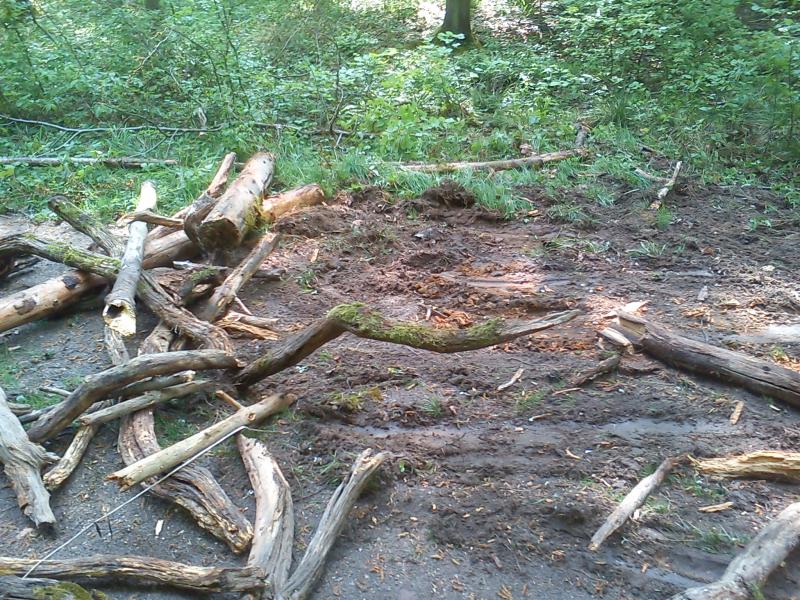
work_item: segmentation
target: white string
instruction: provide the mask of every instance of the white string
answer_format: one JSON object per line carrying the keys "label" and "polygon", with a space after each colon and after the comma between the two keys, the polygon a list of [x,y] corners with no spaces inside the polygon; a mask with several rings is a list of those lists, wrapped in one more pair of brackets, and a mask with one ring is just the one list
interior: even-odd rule
{"label": "white string", "polygon": [[104,515],[96,519],[81,529],[69,539],[48,553],[36,562],[22,577],[22,579],[28,578],[42,563],[63,549],[97,524],[106,519],[146,493],[215,447],[235,434],[247,428],[246,426],[240,426],[209,446],[192,456],[159,479],[146,487],[136,494]]}

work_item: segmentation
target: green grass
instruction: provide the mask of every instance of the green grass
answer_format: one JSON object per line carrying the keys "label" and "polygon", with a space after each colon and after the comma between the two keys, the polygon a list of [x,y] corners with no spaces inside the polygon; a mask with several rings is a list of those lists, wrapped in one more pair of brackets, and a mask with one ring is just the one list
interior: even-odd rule
{"label": "green grass", "polygon": [[541,390],[530,391],[526,390],[519,393],[515,402],[515,408],[517,413],[521,415],[526,415],[532,411],[542,403],[548,392],[548,390],[541,389]]}
{"label": "green grass", "polygon": [[[772,0],[748,7],[732,0],[709,4],[690,0],[676,7],[651,0],[557,0],[543,4],[509,2],[513,20],[524,23],[526,5],[549,27],[541,36],[527,38],[488,29],[479,15],[475,20],[480,46],[462,53],[430,42],[417,26],[418,5],[415,1],[286,3],[275,0],[203,0],[165,3],[162,11],[146,11],[136,2],[107,3],[45,0],[33,3],[1,1],[0,61],[5,83],[0,98],[0,113],[74,126],[106,126],[115,130],[81,134],[0,120],[0,154],[51,156],[147,156],[178,159],[181,166],[130,171],[94,166],[29,167],[24,165],[0,165],[1,210],[21,211],[36,219],[48,218],[47,195],[63,192],[107,220],[132,208],[142,179],[154,179],[159,193],[159,211],[167,214],[199,195],[225,152],[235,151],[241,161],[260,148],[278,154],[274,188],[285,188],[317,181],[327,192],[375,183],[402,197],[416,196],[442,180],[440,176],[406,173],[391,164],[397,161],[487,160],[519,156],[524,144],[541,153],[572,146],[576,120],[592,126],[591,159],[564,161],[542,170],[458,174],[454,177],[475,195],[480,205],[511,218],[530,208],[517,193],[517,186],[542,186],[551,192],[578,187],[602,209],[618,201],[617,184],[648,188],[632,171],[638,166],[666,176],[664,164],[652,169],[649,156],[686,161],[686,174],[710,183],[767,183],[791,200],[789,210],[798,210],[797,165],[800,158],[800,28],[796,4]],[[126,125],[159,124],[176,127],[197,127],[200,106],[211,129],[207,134],[121,130]],[[553,220],[585,224],[583,210],[565,201],[550,210]],[[764,219],[749,226],[768,227]]]}

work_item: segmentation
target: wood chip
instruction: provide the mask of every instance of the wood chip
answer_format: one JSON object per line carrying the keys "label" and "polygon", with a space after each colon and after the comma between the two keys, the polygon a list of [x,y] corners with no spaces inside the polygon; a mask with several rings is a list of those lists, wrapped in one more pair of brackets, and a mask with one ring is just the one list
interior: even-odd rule
{"label": "wood chip", "polygon": [[502,391],[510,387],[519,381],[524,372],[524,368],[519,368],[514,374],[508,382],[502,384],[497,387],[497,391]]}
{"label": "wood chip", "polygon": [[740,419],[744,406],[744,401],[738,401],[731,415],[729,420],[731,425],[736,425]]}
{"label": "wood chip", "polygon": [[708,296],[708,286],[703,286],[698,294],[697,299],[697,300],[701,302],[705,301]]}
{"label": "wood chip", "polygon": [[578,456],[571,452],[569,448],[566,448],[565,451],[566,456],[576,460],[581,460],[581,457]]}
{"label": "wood chip", "polygon": [[724,511],[729,509],[733,507],[733,502],[729,501],[724,503],[713,505],[706,506],[698,508],[699,512],[708,513],[712,513]]}

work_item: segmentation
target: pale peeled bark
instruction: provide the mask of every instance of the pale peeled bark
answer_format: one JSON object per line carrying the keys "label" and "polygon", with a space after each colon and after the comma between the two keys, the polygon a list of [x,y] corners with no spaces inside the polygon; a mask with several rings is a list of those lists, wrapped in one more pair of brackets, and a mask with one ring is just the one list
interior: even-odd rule
{"label": "pale peeled bark", "polygon": [[325,194],[321,187],[316,184],[311,184],[302,187],[286,191],[276,195],[265,198],[261,204],[260,211],[262,220],[267,223],[272,223],[284,214],[298,209],[322,204],[325,199]]}
{"label": "pale peeled bark", "polygon": [[[133,336],[136,332],[136,307],[135,298],[136,290],[142,270],[145,242],[148,230],[146,223],[141,221],[133,221],[128,228],[129,236],[121,260],[121,264],[111,291],[105,298],[105,307],[103,311],[103,319],[109,328],[123,336]],[[144,181],[141,186],[140,196],[136,207],[136,211],[151,211],[155,209],[157,202],[157,196],[154,184],[149,181]]]}
{"label": "pale peeled bark", "polygon": [[257,600],[273,589],[282,589],[287,582],[291,565],[294,530],[294,515],[291,491],[277,463],[263,443],[240,434],[237,438],[237,445],[254,491],[256,500],[256,512],[254,522],[254,535],[247,565],[263,576],[264,589],[255,594],[244,596],[248,600]]}
{"label": "pale peeled bark", "polygon": [[800,481],[800,453],[783,451],[758,451],[741,455],[721,458],[697,459],[692,459],[694,466],[703,474],[726,478],[782,479]]}
{"label": "pale peeled bark", "polygon": [[485,171],[494,171],[530,167],[539,167],[551,163],[572,158],[583,157],[588,154],[588,150],[581,148],[567,150],[548,153],[516,159],[511,159],[477,162],[456,162],[421,164],[402,164],[396,165],[403,170],[430,173],[448,173],[462,170]]}
{"label": "pale peeled bark", "polygon": [[5,472],[15,492],[19,506],[37,527],[54,525],[56,520],[49,504],[49,495],[43,483],[40,471],[45,464],[52,461],[50,455],[40,446],[31,442],[27,436],[20,422],[7,406],[5,392],[0,388],[0,460],[3,464]]}
{"label": "pale peeled bark", "polygon": [[122,489],[127,489],[149,478],[169,470],[222,439],[243,426],[253,426],[269,416],[289,407],[296,398],[289,395],[272,395],[253,405],[245,407],[227,418],[173,445],[147,457],[125,468],[110,474],[107,478],[118,483]]}

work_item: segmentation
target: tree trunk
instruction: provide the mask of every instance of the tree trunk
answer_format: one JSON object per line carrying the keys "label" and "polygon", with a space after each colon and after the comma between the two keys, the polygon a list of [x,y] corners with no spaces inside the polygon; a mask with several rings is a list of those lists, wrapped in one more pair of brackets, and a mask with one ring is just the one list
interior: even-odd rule
{"label": "tree trunk", "polygon": [[471,26],[471,0],[447,0],[444,21],[439,33],[451,33],[464,36],[460,41],[460,45],[468,45],[474,42]]}

